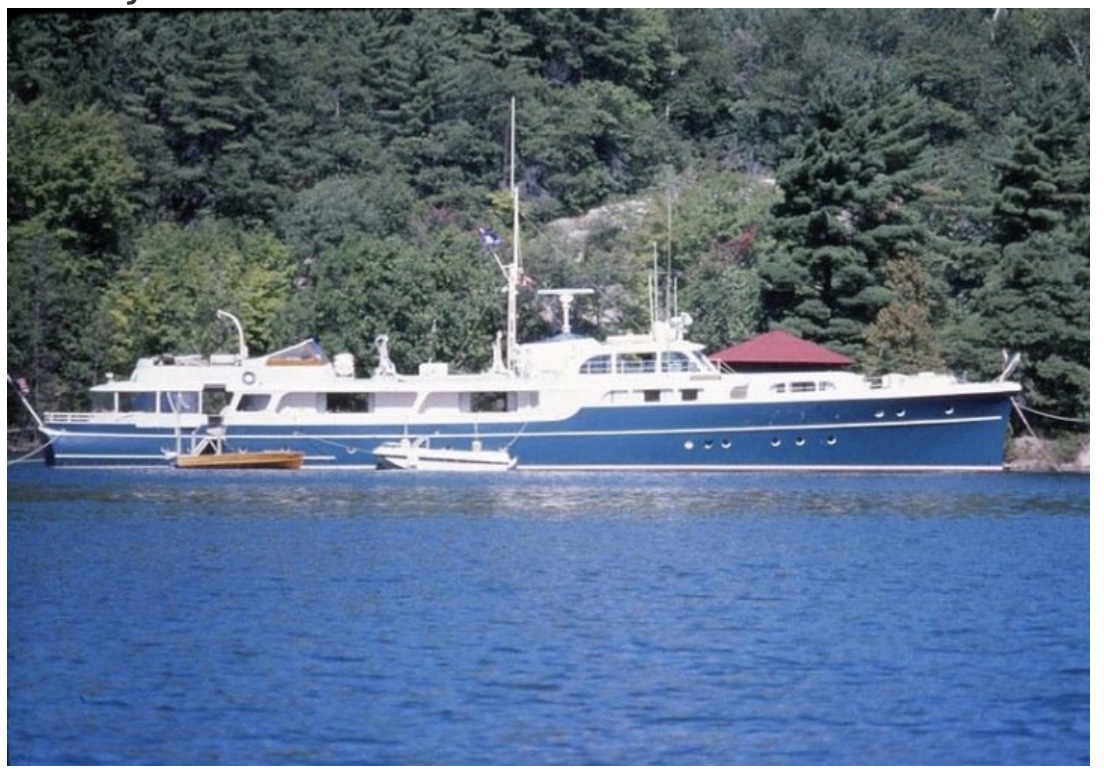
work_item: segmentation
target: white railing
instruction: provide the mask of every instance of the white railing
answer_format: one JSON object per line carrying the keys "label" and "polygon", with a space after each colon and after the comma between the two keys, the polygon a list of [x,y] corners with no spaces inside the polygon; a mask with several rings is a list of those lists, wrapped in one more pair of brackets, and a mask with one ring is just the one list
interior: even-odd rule
{"label": "white railing", "polygon": [[96,414],[88,412],[45,412],[43,416],[46,423],[90,423],[96,418]]}
{"label": "white railing", "polygon": [[109,412],[44,412],[43,417],[46,424],[55,423],[59,424],[70,423],[74,424],[100,422],[122,422],[133,421],[134,413],[120,414]]}

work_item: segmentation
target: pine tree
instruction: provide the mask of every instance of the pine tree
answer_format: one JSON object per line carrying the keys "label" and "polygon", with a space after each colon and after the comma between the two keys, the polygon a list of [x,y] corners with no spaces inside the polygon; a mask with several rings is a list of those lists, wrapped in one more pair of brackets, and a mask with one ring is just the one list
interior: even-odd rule
{"label": "pine tree", "polygon": [[779,247],[761,263],[764,312],[770,322],[852,354],[860,353],[865,328],[894,296],[885,285],[885,263],[904,252],[914,252],[922,237],[910,204],[919,197],[918,182],[927,171],[923,131],[919,119],[922,102],[910,91],[888,89],[877,82],[823,91],[812,106],[800,154],[780,170],[778,180],[784,200],[774,207],[771,228]]}
{"label": "pine tree", "polygon": [[999,165],[998,195],[993,214],[994,233],[1000,260],[975,301],[983,341],[1021,352],[1025,364],[1021,375],[1028,405],[1051,414],[1071,418],[1087,418],[1089,402],[1089,208],[1088,97],[1081,83],[1075,80],[1044,80],[1039,83],[1030,120],[1014,119],[1017,134],[1011,155]]}

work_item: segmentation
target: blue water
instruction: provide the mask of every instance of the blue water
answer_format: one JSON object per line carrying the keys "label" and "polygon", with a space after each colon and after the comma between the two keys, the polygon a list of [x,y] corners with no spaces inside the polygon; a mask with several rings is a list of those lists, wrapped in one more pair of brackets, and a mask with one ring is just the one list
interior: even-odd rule
{"label": "blue water", "polygon": [[1088,764],[1090,703],[1089,480],[1086,476],[1026,475],[468,475],[353,472],[86,472],[15,466],[8,469],[8,759],[11,764]]}

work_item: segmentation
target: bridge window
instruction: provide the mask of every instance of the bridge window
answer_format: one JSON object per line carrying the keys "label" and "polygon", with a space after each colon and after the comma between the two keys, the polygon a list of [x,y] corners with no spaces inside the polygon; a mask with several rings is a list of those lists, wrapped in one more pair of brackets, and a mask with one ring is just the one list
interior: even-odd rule
{"label": "bridge window", "polygon": [[697,367],[684,353],[678,352],[663,352],[661,355],[661,367],[663,372],[684,372],[697,371]]}
{"label": "bridge window", "polygon": [[608,354],[593,357],[584,362],[580,368],[580,374],[609,374],[611,370],[610,361],[610,357]]}
{"label": "bridge window", "polygon": [[655,372],[656,357],[655,353],[649,352],[643,352],[641,353],[623,353],[618,355],[617,360],[617,372],[625,374],[650,373]]}

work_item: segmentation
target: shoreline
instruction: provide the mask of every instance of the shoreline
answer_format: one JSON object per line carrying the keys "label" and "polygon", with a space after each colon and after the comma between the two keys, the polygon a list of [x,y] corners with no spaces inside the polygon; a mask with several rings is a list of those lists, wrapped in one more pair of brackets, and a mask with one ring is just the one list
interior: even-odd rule
{"label": "shoreline", "polygon": [[1047,472],[1090,473],[1090,446],[1089,437],[1085,436],[1080,441],[1039,439],[1031,437],[1019,437],[1011,440],[1006,453],[1006,466],[1008,470],[1019,472]]}

